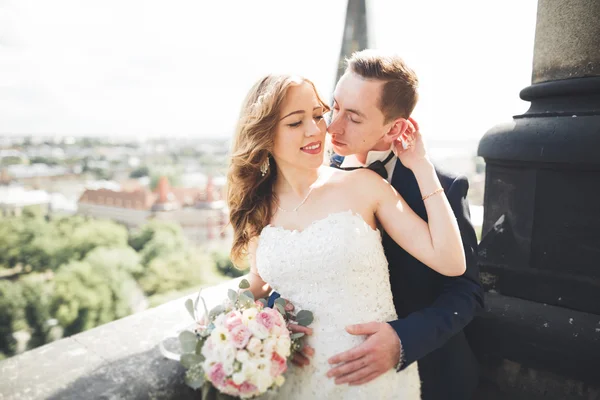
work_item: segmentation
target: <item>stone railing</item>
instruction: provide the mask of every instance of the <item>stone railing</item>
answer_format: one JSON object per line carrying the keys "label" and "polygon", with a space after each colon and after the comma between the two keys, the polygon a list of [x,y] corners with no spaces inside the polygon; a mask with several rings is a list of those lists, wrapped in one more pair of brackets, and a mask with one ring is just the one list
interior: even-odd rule
{"label": "stone railing", "polygon": [[[0,362],[0,400],[57,399],[184,399],[199,398],[199,392],[193,392],[183,381],[184,371],[178,362],[165,358],[159,350],[158,344],[169,334],[193,322],[184,305],[186,298],[195,298],[195,295],[178,299],[157,307],[45,345]],[[236,284],[236,280],[203,290],[202,294],[209,305],[226,297],[226,288]]]}
{"label": "stone railing", "polygon": [[[161,354],[158,344],[168,335],[193,323],[183,303],[194,294],[70,337],[57,341],[0,362],[0,400],[57,399],[187,399],[200,398],[200,394],[187,387],[183,381],[184,371],[178,362],[167,359]],[[542,329],[534,333],[522,328],[508,329],[522,320],[519,308],[512,308],[510,302],[496,293],[487,293],[487,308],[471,325],[468,330],[478,355],[483,362],[481,384],[475,400],[594,399],[600,399],[600,388],[581,380],[550,372],[556,368],[549,369],[523,362],[523,357],[508,352],[520,335],[528,335],[533,348],[553,342],[560,343],[554,331]],[[202,294],[210,307],[225,297],[227,287],[237,287],[237,279],[203,290]],[[581,348],[574,337],[571,356],[563,358],[565,362],[590,356],[599,348]],[[573,326],[566,320],[560,332],[570,329],[584,337],[589,329],[596,333],[591,325],[582,331],[582,325]],[[544,308],[539,311],[541,327],[549,311],[542,310],[551,306],[531,305]],[[583,322],[578,314],[569,316]],[[599,321],[588,321],[586,323],[595,324]]]}

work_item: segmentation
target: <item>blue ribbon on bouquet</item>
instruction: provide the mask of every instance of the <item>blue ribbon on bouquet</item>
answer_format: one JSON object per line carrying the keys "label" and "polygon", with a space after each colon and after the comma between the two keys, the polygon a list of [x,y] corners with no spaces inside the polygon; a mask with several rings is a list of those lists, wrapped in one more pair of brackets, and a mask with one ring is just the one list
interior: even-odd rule
{"label": "blue ribbon on bouquet", "polygon": [[269,297],[267,303],[267,307],[272,308],[274,307],[274,303],[276,299],[281,297],[280,294],[274,291],[273,291]]}

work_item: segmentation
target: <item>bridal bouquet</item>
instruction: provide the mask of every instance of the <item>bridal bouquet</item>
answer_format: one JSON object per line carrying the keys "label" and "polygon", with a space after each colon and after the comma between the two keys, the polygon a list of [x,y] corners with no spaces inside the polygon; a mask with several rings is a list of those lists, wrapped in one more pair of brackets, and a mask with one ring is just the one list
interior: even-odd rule
{"label": "bridal bouquet", "polygon": [[185,378],[186,384],[194,389],[202,387],[203,392],[209,392],[212,385],[218,392],[243,399],[252,398],[268,392],[273,392],[284,383],[288,363],[294,352],[301,350],[303,333],[292,333],[288,328],[288,323],[292,321],[300,325],[306,326],[312,323],[313,317],[310,311],[302,310],[295,315],[285,311],[285,300],[276,299],[273,309],[268,307],[265,299],[255,300],[251,292],[246,290],[250,286],[247,280],[242,280],[237,291],[230,289],[228,293],[228,299],[208,312],[200,294],[194,303],[190,298],[186,303],[186,308],[197,322],[196,310],[200,298],[204,304],[205,318],[193,331],[184,331],[178,336],[183,352],[179,360],[187,370]]}

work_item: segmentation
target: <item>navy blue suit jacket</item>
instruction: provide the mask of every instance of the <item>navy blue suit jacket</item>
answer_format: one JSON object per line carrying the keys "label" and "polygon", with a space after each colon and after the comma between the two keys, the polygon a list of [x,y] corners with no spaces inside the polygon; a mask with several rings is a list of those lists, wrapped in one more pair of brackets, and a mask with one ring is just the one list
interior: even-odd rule
{"label": "navy blue suit jacket", "polygon": [[[476,260],[477,239],[471,222],[467,199],[468,182],[465,177],[452,176],[438,170],[438,176],[459,225],[468,266],[465,274],[459,277],[446,277],[434,271],[410,255],[393,241],[387,234],[383,233],[383,245],[389,265],[390,279],[394,302],[399,319],[389,322],[401,339],[405,360],[404,368],[417,360],[422,383],[422,400],[466,400],[471,398],[478,381],[478,369],[477,362],[465,337],[463,329],[483,306],[483,290],[479,280],[479,271]],[[392,176],[392,185],[420,217],[427,221],[426,209],[414,174],[398,160]],[[334,155],[331,166],[339,166],[344,158]]]}

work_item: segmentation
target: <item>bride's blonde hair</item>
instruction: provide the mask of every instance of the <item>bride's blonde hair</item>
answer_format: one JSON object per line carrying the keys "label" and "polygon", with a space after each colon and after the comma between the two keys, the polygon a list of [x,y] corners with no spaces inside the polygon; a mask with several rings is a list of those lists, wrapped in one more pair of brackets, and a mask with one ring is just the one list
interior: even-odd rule
{"label": "bride's blonde hair", "polygon": [[[243,104],[235,133],[229,170],[228,169],[227,200],[233,232],[233,242],[231,250],[231,259],[238,266],[246,254],[249,241],[255,236],[270,222],[275,198],[273,187],[277,174],[276,164],[271,154],[273,148],[276,129],[280,116],[281,107],[289,88],[306,82],[312,86],[320,104],[326,113],[330,109],[319,96],[313,83],[305,78],[289,75],[269,75],[256,82],[250,90]],[[270,165],[264,175],[261,171],[267,161]]]}

